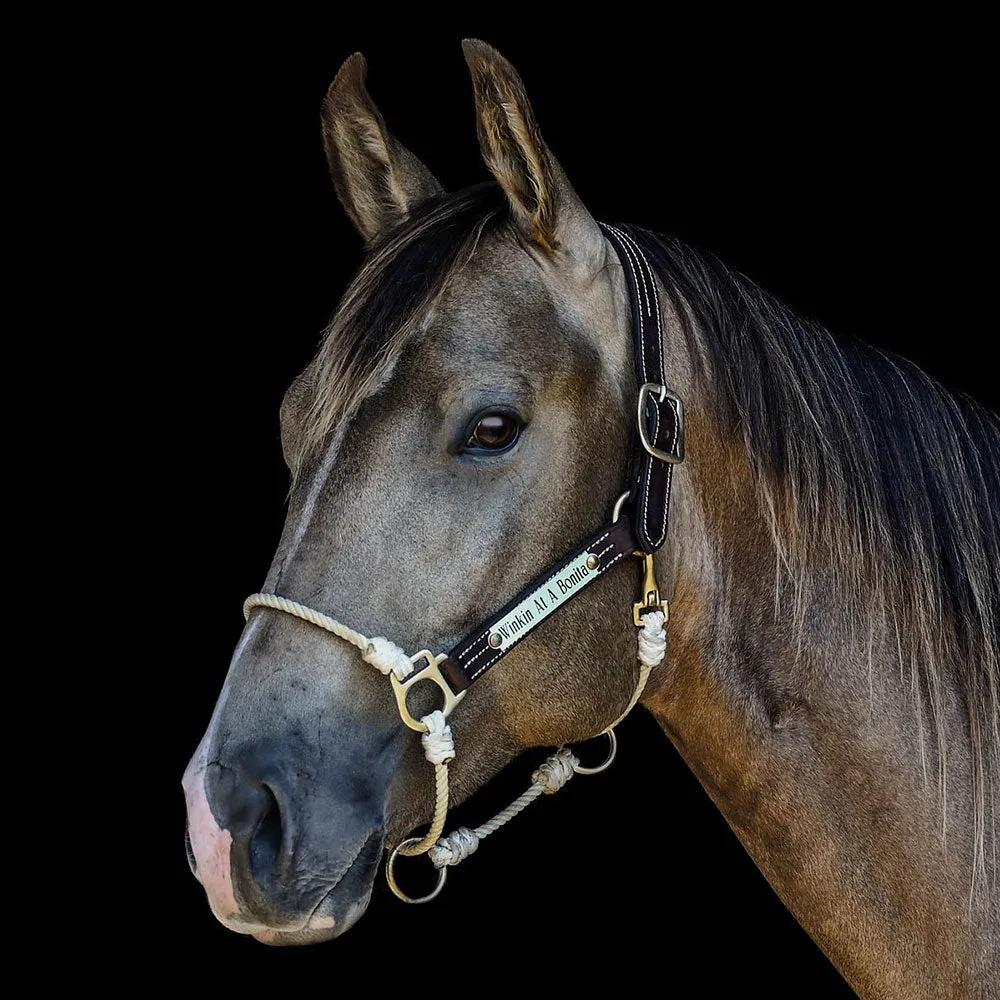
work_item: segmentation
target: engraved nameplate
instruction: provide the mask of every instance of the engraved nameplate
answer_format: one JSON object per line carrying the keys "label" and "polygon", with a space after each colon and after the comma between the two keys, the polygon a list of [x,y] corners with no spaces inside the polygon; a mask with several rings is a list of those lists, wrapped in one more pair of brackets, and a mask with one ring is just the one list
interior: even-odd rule
{"label": "engraved nameplate", "polygon": [[491,629],[490,647],[502,652],[542,621],[599,575],[598,569],[589,569],[586,564],[592,553],[583,552],[524,599]]}

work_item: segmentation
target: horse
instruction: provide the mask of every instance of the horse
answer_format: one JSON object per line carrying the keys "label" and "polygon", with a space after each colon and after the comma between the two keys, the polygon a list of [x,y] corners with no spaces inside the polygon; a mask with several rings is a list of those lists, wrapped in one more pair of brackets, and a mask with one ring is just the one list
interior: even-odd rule
{"label": "horse", "polygon": [[1000,975],[1000,911],[997,906],[997,809],[1000,768],[1000,425],[985,408],[940,386],[909,361],[827,333],[709,254],[635,226],[626,232],[633,252],[649,262],[667,380],[686,410],[686,459],[673,467],[669,534],[644,564],[669,610],[669,645],[651,670],[635,654],[634,561],[623,558],[541,624],[449,709],[447,725],[430,734],[435,685],[388,697],[387,681],[363,662],[380,641],[388,677],[400,650],[447,649],[608,517],[630,476],[637,429],[630,284],[609,232],[591,216],[543,139],[518,72],[488,44],[466,40],[481,152],[493,180],[451,193],[391,134],[366,89],[366,61],[356,53],[341,66],[323,102],[322,135],[334,187],[367,248],[312,361],[288,388],[280,409],[281,445],[291,478],[285,527],[204,736],[184,774],[189,864],[224,926],[272,945],[319,943],[344,933],[365,913],[384,848],[399,850],[422,823],[441,833],[427,737],[439,740],[434,775],[446,774],[445,804],[463,801],[529,748],[566,746],[605,732],[636,702],[653,715],[789,910],[862,998],[996,997]]}

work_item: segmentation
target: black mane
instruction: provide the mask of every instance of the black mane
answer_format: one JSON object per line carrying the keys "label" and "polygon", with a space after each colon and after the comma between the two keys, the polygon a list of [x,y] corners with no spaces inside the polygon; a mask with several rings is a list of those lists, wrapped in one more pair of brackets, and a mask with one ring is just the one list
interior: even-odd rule
{"label": "black mane", "polygon": [[690,353],[719,427],[745,443],[782,558],[791,573],[804,569],[813,551],[836,555],[859,623],[888,612],[907,663],[935,721],[941,708],[943,678],[950,676],[967,712],[975,787],[978,862],[982,863],[983,833],[995,825],[999,803],[992,802],[1000,767],[1000,430],[996,416],[967,397],[948,391],[911,362],[851,339],[835,337],[818,324],[805,319],[710,254],[697,251],[675,239],[632,228],[680,311]]}

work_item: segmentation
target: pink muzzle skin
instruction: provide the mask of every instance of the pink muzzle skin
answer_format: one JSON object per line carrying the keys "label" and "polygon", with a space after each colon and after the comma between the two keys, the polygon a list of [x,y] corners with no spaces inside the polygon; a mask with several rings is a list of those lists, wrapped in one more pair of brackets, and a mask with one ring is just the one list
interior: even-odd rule
{"label": "pink muzzle skin", "polygon": [[207,762],[209,734],[205,734],[188,765],[182,781],[187,806],[189,837],[196,864],[195,876],[205,889],[213,913],[226,927],[246,933],[263,928],[248,928],[239,917],[239,907],[235,899],[232,883],[230,857],[232,836],[230,832],[219,827],[212,814],[207,798],[204,781]]}
{"label": "pink muzzle skin", "polygon": [[182,780],[187,806],[189,838],[196,865],[195,876],[205,889],[212,912],[219,921],[229,929],[242,934],[250,934],[263,943],[274,943],[284,934],[300,932],[304,930],[320,932],[332,929],[337,921],[331,916],[313,915],[302,925],[286,927],[274,927],[246,920],[241,914],[234,892],[231,874],[231,855],[232,833],[218,826],[210,809],[205,788],[205,773],[207,765],[209,733],[206,733],[189,763]]}

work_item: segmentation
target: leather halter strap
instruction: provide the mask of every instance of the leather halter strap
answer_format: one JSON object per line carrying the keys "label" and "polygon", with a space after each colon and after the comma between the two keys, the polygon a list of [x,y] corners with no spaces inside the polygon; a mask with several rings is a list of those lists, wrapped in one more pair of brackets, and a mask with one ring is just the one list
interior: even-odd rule
{"label": "leather halter strap", "polygon": [[619,256],[628,285],[632,316],[634,367],[639,392],[637,419],[640,441],[633,499],[636,534],[643,552],[651,554],[660,549],[666,540],[673,465],[684,460],[683,403],[666,386],[663,352],[663,323],[655,274],[637,242],[624,227],[601,224],[602,229]]}
{"label": "leather halter strap", "polygon": [[638,441],[633,479],[626,504],[627,512],[600,529],[534,580],[497,613],[468,633],[443,659],[425,669],[442,677],[455,695],[459,695],[518,645],[531,631],[625,557],[634,554],[647,557],[647,584],[635,611],[637,625],[640,611],[662,606],[654,582],[650,590],[652,555],[666,539],[673,465],[683,460],[683,406],[681,400],[666,388],[663,358],[663,324],[655,275],[640,246],[625,227],[600,224],[621,262],[628,286],[631,307],[635,369],[638,389]]}
{"label": "leather halter strap", "polygon": [[603,528],[565,556],[525,588],[498,613],[470,633],[452,649],[440,665],[440,672],[455,692],[463,691],[505,656],[542,622],[623,558],[636,551],[636,541],[630,519],[624,515],[618,521]]}

